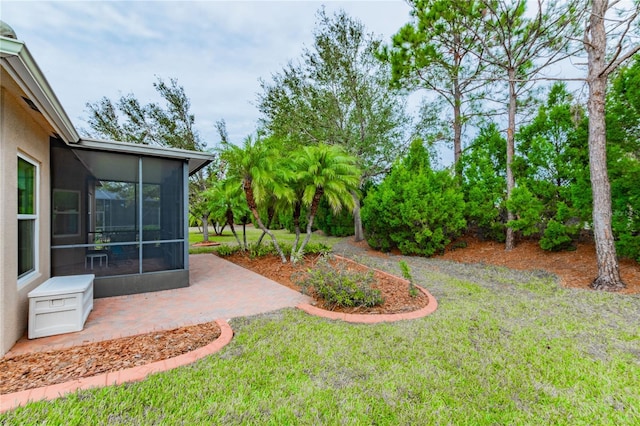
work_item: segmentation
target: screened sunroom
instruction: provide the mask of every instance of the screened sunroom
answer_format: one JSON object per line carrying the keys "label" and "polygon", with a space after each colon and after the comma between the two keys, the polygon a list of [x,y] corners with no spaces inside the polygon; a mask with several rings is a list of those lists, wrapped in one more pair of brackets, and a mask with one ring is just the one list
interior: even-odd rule
{"label": "screened sunroom", "polygon": [[188,177],[212,160],[210,154],[104,141],[84,140],[72,146],[53,140],[51,148],[51,234],[51,276],[73,275],[90,273],[95,274],[94,293],[98,297],[137,293],[188,286],[188,230],[187,226],[188,192]]}

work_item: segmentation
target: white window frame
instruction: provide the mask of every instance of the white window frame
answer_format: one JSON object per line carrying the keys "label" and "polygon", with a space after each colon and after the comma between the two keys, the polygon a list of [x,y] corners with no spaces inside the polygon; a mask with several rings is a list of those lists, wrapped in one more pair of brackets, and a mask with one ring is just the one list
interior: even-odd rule
{"label": "white window frame", "polygon": [[[34,220],[34,269],[26,273],[22,276],[19,276],[17,282],[18,288],[20,288],[27,284],[40,275],[40,261],[39,257],[40,245],[39,230],[40,220],[39,216],[40,185],[40,167],[38,162],[32,158],[22,153],[18,153],[17,157],[30,164],[35,167],[34,176],[35,174],[34,214],[17,214],[17,220]],[[16,249],[19,257],[19,252],[16,245]],[[16,175],[16,186],[17,184],[17,173]]]}

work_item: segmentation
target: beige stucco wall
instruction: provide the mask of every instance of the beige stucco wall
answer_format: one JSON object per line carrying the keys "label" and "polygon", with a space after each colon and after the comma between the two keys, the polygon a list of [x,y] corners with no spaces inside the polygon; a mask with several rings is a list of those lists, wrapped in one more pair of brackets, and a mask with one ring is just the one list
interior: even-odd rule
{"label": "beige stucco wall", "polygon": [[[25,332],[28,325],[28,292],[36,287],[50,277],[50,137],[52,130],[38,112],[31,110],[19,96],[14,83],[3,70],[0,78],[2,85],[0,96],[0,267],[0,355],[4,355]],[[39,166],[38,227],[39,238],[37,272],[29,280],[18,285],[17,274],[17,158],[19,152]]]}

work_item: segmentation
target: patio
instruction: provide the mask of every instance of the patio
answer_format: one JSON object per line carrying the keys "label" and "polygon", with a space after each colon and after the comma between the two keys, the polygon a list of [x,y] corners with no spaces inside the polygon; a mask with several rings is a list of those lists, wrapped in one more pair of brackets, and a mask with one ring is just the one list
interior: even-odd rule
{"label": "patio", "polygon": [[222,319],[226,320],[236,317],[254,315],[287,307],[293,307],[302,302],[311,301],[308,297],[287,288],[273,281],[211,254],[189,255],[190,269],[190,287],[141,294],[95,299],[93,309],[88,318],[82,331],[30,340],[24,336],[11,349],[6,356],[60,349],[88,343],[135,335],[153,331],[164,330]]}

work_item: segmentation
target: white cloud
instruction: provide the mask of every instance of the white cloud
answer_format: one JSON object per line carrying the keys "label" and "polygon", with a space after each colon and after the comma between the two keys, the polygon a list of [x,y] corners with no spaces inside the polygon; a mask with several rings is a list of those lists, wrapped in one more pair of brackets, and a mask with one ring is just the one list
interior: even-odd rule
{"label": "white cloud", "polygon": [[[103,95],[114,100],[123,94],[134,93],[142,102],[159,101],[152,85],[157,76],[167,79],[177,78],[191,100],[197,126],[203,138],[212,145],[218,140],[214,125],[215,121],[225,118],[232,140],[239,142],[255,130],[259,114],[253,104],[260,89],[258,78],[269,79],[271,74],[279,71],[290,60],[299,58],[304,47],[311,45],[316,13],[323,3],[307,1],[49,1],[20,2],[3,0],[1,19],[13,27],[19,39],[25,41],[76,126],[85,127],[85,103],[98,101]],[[390,1],[368,1],[324,2],[329,13],[342,9],[365,24],[367,30],[387,39],[409,19],[409,8],[402,0]]]}

